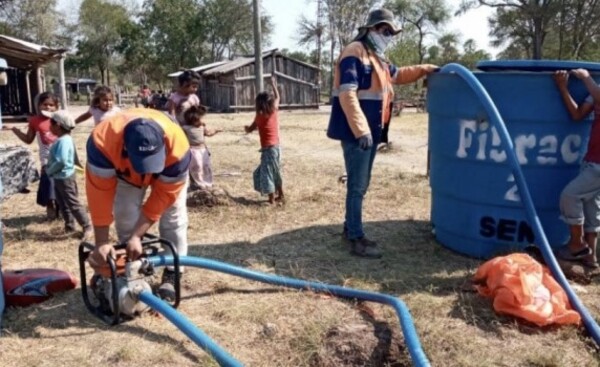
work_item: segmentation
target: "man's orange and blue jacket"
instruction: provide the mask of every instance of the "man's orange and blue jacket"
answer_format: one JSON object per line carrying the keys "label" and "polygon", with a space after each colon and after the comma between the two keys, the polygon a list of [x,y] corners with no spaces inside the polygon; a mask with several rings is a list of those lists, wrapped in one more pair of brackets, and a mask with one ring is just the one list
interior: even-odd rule
{"label": "man's orange and blue jacket", "polygon": [[345,141],[352,141],[371,133],[375,144],[380,141],[383,122],[388,122],[391,114],[390,104],[393,100],[394,94],[392,84],[404,84],[414,82],[426,75],[427,71],[420,65],[397,68],[396,66],[383,62],[361,41],[354,41],[345,48],[339,58],[335,68],[332,107],[327,136],[333,139]]}
{"label": "man's orange and blue jacket", "polygon": [[[86,192],[93,226],[109,226],[113,221],[113,206],[117,185],[117,178],[137,187],[151,187],[151,193],[142,208],[142,213],[150,220],[157,221],[165,210],[174,204],[179,193],[184,187],[191,158],[189,143],[181,127],[165,114],[157,110],[145,109],[129,109],[114,115],[108,118],[95,127],[87,143]],[[166,153],[165,169],[160,173],[141,175],[134,171],[124,148],[124,128],[131,121],[140,118],[151,119],[160,125],[164,131],[164,138]]]}

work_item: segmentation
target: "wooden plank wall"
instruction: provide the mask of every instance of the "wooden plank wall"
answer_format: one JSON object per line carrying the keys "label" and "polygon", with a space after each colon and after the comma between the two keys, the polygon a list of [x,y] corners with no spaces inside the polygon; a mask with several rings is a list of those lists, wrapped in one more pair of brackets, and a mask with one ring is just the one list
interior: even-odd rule
{"label": "wooden plank wall", "polygon": [[[288,106],[292,108],[314,108],[318,106],[319,91],[316,87],[317,83],[317,72],[313,69],[295,61],[281,56],[275,56],[275,64],[272,57],[264,58],[263,68],[265,75],[265,88],[269,90],[270,75],[274,71],[276,71],[281,98],[282,109]],[[237,100],[236,109],[247,108],[253,108],[255,96],[254,80],[251,78],[254,74],[254,63],[240,68],[235,71]]]}
{"label": "wooden plank wall", "polygon": [[[263,69],[265,76],[265,90],[270,90],[270,77],[275,67],[281,98],[281,108],[292,108],[296,109],[309,108],[318,108],[319,96],[319,90],[317,86],[317,71],[310,67],[281,56],[263,58]],[[224,112],[247,110],[253,110],[255,105],[255,98],[256,94],[254,82],[255,64],[251,63],[218,77],[210,76],[203,77],[203,83],[200,90],[200,97],[203,104],[209,106],[212,110]]]}

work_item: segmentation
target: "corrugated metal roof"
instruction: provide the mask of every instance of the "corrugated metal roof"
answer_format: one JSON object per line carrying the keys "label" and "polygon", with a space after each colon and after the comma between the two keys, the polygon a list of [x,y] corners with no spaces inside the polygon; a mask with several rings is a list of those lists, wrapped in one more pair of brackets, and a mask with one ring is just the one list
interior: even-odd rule
{"label": "corrugated metal roof", "polygon": [[[216,62],[200,66],[190,69],[192,70],[200,73],[206,70],[221,65],[227,62],[228,61],[220,61]],[[178,71],[167,75],[170,77],[177,77],[184,71]]]}
{"label": "corrugated metal roof", "polygon": [[254,62],[254,58],[245,57],[242,57],[229,61],[220,66],[211,69],[204,72],[205,75],[209,75],[222,74],[227,73],[241,67],[245,66]]}
{"label": "corrugated metal roof", "polygon": [[[206,75],[210,75],[225,74],[230,72],[238,68],[254,63],[255,59],[254,56],[243,56],[227,62],[219,67],[211,68],[210,70],[206,70],[203,74]],[[274,55],[283,57],[294,61],[307,67],[318,69],[316,66],[305,63],[286,56],[280,53],[278,49],[271,49],[263,52],[263,58],[270,57]]]}
{"label": "corrugated metal roof", "polygon": [[[227,61],[221,61],[200,66],[190,69],[199,72],[204,75],[215,75],[228,73],[236,69],[250,64],[255,61],[254,56],[247,55]],[[293,59],[281,54],[277,48],[274,49],[263,51],[263,58],[269,57],[275,55],[284,57],[292,60],[307,67],[318,69],[316,66],[297,60]],[[170,77],[178,77],[182,72],[180,71],[173,73],[167,75]]]}
{"label": "corrugated metal roof", "polygon": [[74,78],[67,78],[66,81],[66,83],[73,84],[78,84],[76,83],[85,84],[96,84],[98,83],[97,80],[85,78],[78,78],[80,79]]}
{"label": "corrugated metal roof", "polygon": [[28,69],[32,69],[53,60],[57,60],[68,50],[64,49],[53,49],[46,46],[36,44],[5,35],[0,35],[0,57],[5,58],[9,66],[19,68]]}

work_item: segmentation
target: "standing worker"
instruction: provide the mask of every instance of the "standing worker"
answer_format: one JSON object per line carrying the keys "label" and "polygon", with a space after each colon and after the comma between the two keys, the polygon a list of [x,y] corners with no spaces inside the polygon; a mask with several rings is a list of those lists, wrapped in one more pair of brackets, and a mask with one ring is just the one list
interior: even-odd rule
{"label": "standing worker", "polygon": [[[107,257],[114,251],[109,239],[109,226],[114,220],[119,242],[127,244],[126,250],[129,260],[136,260],[142,253],[141,239],[154,223],[159,221],[159,236],[174,243],[180,256],[187,255],[187,237],[188,219],[186,202],[188,179],[188,167],[191,160],[190,147],[182,128],[161,111],[140,108],[117,112],[95,127],[87,143],[86,191],[95,237],[95,247],[88,260],[92,267],[105,266]],[[165,268],[159,291],[164,298],[172,298],[174,294],[174,271],[170,268]],[[147,200],[143,202],[148,187],[151,191]]]}
{"label": "standing worker", "polygon": [[357,256],[375,258],[381,257],[381,251],[376,243],[365,236],[362,223],[362,202],[369,185],[373,163],[382,134],[382,123],[389,120],[394,93],[392,84],[404,84],[414,82],[436,70],[438,66],[426,64],[398,68],[387,60],[384,53],[394,36],[402,30],[395,25],[393,12],[385,9],[380,9],[370,12],[366,25],[359,27],[359,34],[342,52],[335,67],[335,73],[332,110],[327,134],[330,138],[341,141],[347,176],[346,212],[342,238],[350,245],[350,253]]}

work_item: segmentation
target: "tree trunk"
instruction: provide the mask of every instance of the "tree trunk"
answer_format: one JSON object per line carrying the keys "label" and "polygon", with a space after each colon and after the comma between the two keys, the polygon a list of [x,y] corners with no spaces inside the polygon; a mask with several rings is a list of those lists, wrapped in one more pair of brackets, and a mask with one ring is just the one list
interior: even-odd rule
{"label": "tree trunk", "polygon": [[533,44],[533,59],[538,60],[542,58],[543,34],[542,19],[537,18],[533,20],[534,26],[534,35]]}
{"label": "tree trunk", "polygon": [[107,59],[106,69],[106,73],[107,83],[106,85],[110,87],[110,65]]}
{"label": "tree trunk", "polygon": [[423,48],[423,44],[424,36],[423,29],[422,31],[421,27],[417,26],[418,32],[419,32],[418,47],[419,64],[422,64],[424,60],[425,52]]}
{"label": "tree trunk", "polygon": [[559,31],[559,40],[558,55],[558,59],[562,61],[563,46],[564,39],[565,21],[567,8],[566,10],[565,5],[565,1],[561,0],[560,18]]}
{"label": "tree trunk", "polygon": [[316,40],[317,56],[316,60],[317,64],[317,83],[320,89],[321,83],[321,64],[322,42],[322,33],[323,28],[322,21],[322,11],[323,13],[322,4],[322,0],[318,0],[317,9],[317,35]]}
{"label": "tree trunk", "polygon": [[335,64],[335,53],[336,43],[335,36],[331,38],[330,59],[331,70],[330,74],[329,87],[329,96],[330,104],[332,103],[333,99],[333,86],[334,82]]}

